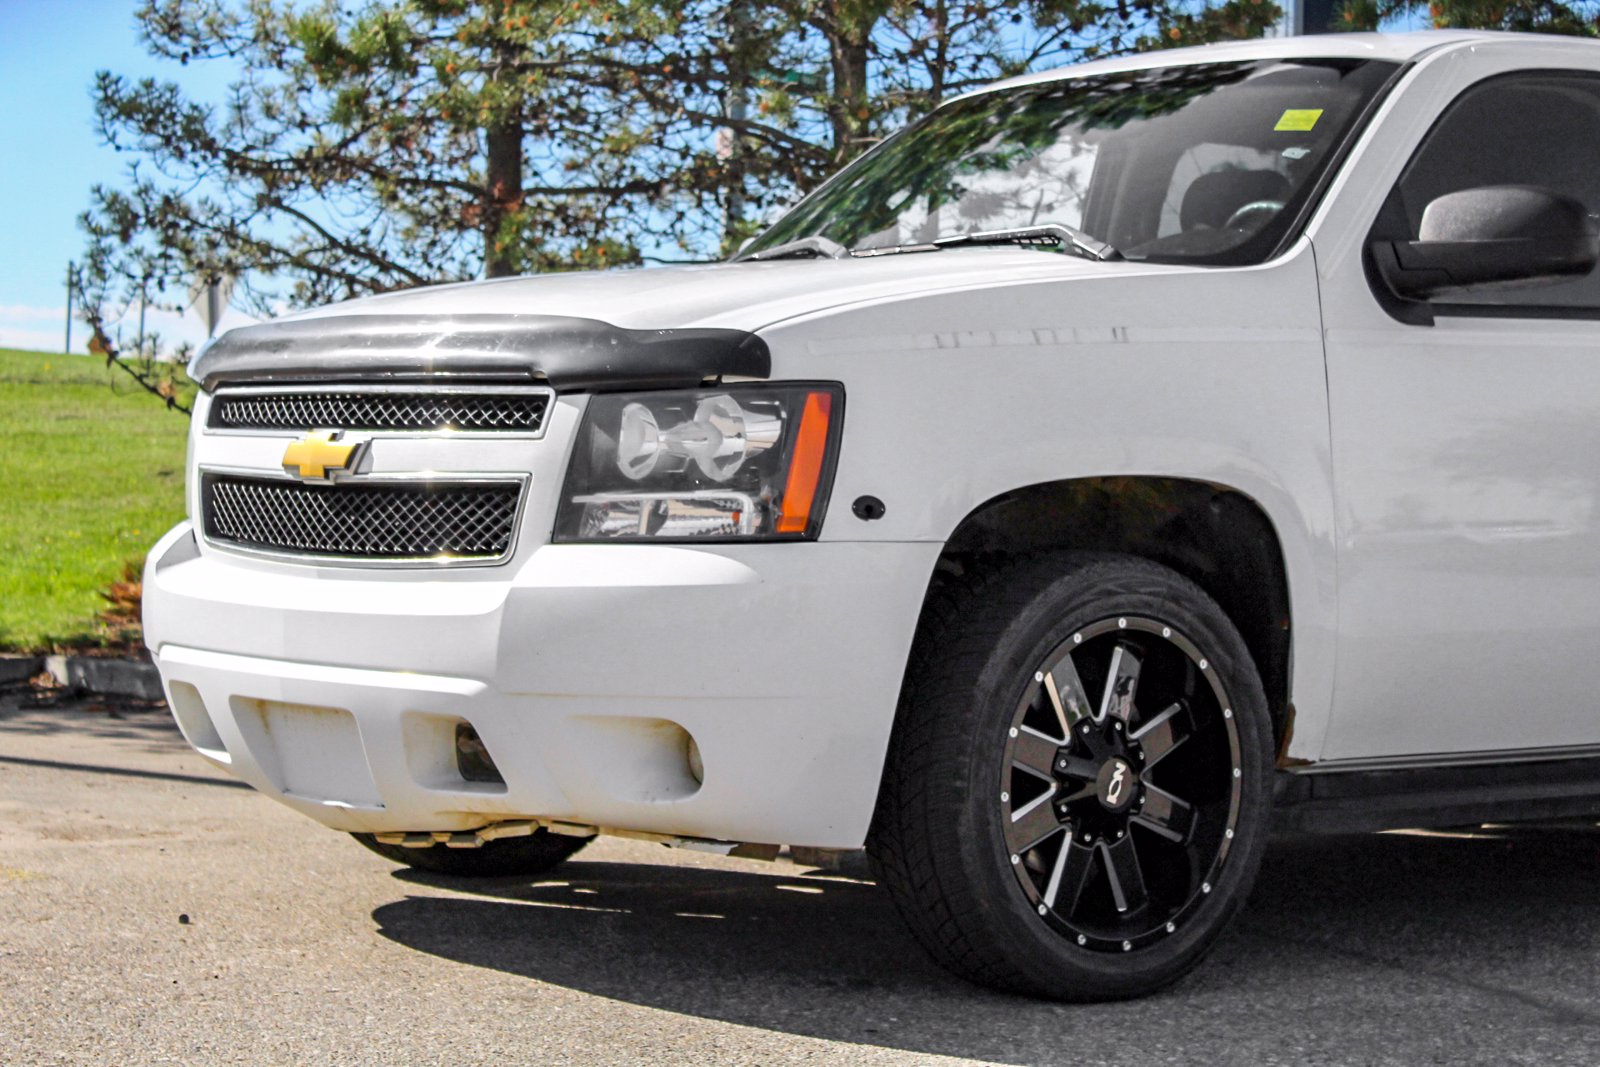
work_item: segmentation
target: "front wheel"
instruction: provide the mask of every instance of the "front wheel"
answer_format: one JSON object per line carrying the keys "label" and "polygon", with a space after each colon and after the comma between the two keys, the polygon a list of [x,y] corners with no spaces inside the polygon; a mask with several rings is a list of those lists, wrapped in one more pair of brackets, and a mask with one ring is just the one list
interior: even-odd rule
{"label": "front wheel", "polygon": [[914,652],[892,743],[872,841],[882,878],[920,942],[949,970],[981,984],[1061,999],[1098,1000],[1144,995],[1174,981],[1198,964],[1246,899],[1259,866],[1270,810],[1271,724],[1258,674],[1236,627],[1201,589],[1165,567],[1130,557],[1054,555],[994,567],[939,595],[932,623]]}
{"label": "front wheel", "polygon": [[488,841],[476,848],[451,848],[443,844],[417,848],[379,842],[372,834],[356,833],[350,835],[362,845],[391,861],[410,867],[438,874],[465,879],[516,876],[536,876],[554,868],[588,844],[590,838],[555,834],[542,828],[529,835]]}

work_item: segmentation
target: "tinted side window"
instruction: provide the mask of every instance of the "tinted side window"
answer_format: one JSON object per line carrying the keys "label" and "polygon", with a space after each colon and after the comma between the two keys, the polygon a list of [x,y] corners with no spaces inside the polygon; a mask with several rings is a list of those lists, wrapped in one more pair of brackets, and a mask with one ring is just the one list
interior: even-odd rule
{"label": "tinted side window", "polygon": [[[1466,90],[1425,138],[1387,202],[1374,236],[1392,239],[1416,238],[1426,205],[1439,196],[1474,187],[1503,184],[1535,185],[1577,198],[1593,216],[1600,212],[1600,75],[1544,72],[1497,77]],[[1600,309],[1600,269],[1582,278],[1509,289],[1493,289],[1448,296],[1443,303],[1461,305]]]}

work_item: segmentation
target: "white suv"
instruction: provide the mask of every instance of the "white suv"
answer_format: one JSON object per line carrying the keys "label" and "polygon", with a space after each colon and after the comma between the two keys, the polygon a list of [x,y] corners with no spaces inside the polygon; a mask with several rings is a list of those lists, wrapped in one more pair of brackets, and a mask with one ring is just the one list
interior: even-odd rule
{"label": "white suv", "polygon": [[497,280],[374,297],[226,333],[197,359],[188,514],[153,550],[145,577],[146,626],[179,726],[198,751],[272,797],[404,863],[463,875],[543,872],[602,832],[757,856],[788,846],[809,860],[864,846],[915,934],[943,964],[975,981],[1060,998],[1109,998],[1149,992],[1194,967],[1247,896],[1270,828],[1365,829],[1570,815],[1600,808],[1600,338],[1595,209],[1600,208],[1600,45],[1553,38],[1435,33],[1327,36],[1158,53],[1028,76],[953,100],[839,173],[728,264]]}

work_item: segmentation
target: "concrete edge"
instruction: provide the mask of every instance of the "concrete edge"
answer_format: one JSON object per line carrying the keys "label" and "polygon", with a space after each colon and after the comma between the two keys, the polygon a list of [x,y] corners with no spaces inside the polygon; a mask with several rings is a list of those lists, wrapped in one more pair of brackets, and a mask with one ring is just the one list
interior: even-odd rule
{"label": "concrete edge", "polygon": [[44,669],[43,657],[29,656],[3,655],[0,659],[0,685],[7,685],[25,683]]}
{"label": "concrete edge", "polygon": [[147,700],[162,700],[164,696],[158,671],[153,663],[129,659],[59,655],[43,657],[43,668],[60,685],[96,694]]}

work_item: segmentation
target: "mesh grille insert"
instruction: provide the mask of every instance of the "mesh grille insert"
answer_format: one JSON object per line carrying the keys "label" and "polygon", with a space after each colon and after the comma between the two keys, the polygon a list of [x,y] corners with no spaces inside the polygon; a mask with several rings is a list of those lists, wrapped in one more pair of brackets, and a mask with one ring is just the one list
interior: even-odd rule
{"label": "mesh grille insert", "polygon": [[510,548],[522,486],[515,482],[429,482],[304,484],[280,480],[213,475],[203,480],[203,521],[209,541],[295,554],[381,560],[451,557],[490,559],[504,556]]}
{"label": "mesh grille insert", "polygon": [[550,399],[545,391],[486,392],[394,391],[364,391],[349,389],[309,392],[219,393],[212,404],[209,424],[213,429],[276,430],[339,429],[357,431],[423,432],[454,431],[535,433],[541,430]]}

